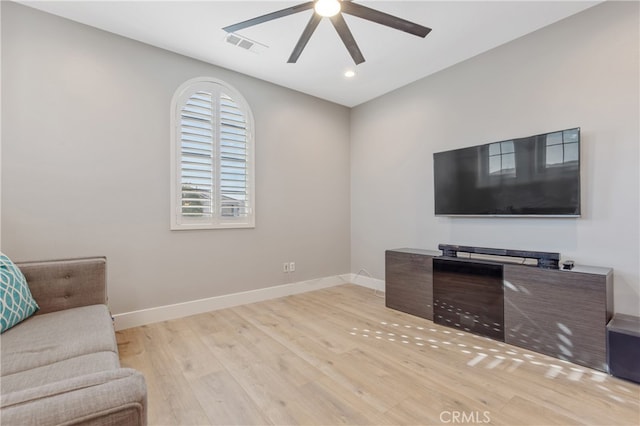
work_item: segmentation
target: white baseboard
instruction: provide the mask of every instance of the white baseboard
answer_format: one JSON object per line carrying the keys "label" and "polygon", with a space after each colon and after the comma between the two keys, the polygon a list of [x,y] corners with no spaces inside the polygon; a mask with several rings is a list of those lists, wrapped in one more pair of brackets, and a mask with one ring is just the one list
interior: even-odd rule
{"label": "white baseboard", "polygon": [[340,275],[270,287],[261,289],[219,296],[141,310],[118,314],[114,315],[114,323],[116,331],[134,327],[188,316],[251,303],[332,287],[350,282],[372,288],[369,282],[364,283],[363,276],[356,279],[361,282],[356,282],[355,274]]}
{"label": "white baseboard", "polygon": [[353,274],[349,274],[349,282],[368,288],[378,291],[383,292],[385,291],[385,282],[386,281],[366,276],[359,274],[355,274],[351,273]]}

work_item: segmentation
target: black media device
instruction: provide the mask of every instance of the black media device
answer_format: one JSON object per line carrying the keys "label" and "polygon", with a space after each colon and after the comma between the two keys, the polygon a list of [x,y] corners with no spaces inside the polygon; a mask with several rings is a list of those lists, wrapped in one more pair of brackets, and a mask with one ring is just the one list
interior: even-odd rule
{"label": "black media device", "polygon": [[437,153],[433,153],[434,165],[434,196],[436,216],[496,216],[500,217],[523,216],[580,217],[580,127],[548,133]]}
{"label": "black media device", "polygon": [[[465,246],[445,244],[439,244],[438,249],[442,251],[442,255],[446,257],[457,257],[458,252],[487,255],[525,258],[536,259],[538,267],[546,269],[559,269],[559,265],[560,253],[554,252],[544,252],[524,250],[503,249],[469,246]],[[566,269],[563,264],[564,269]]]}

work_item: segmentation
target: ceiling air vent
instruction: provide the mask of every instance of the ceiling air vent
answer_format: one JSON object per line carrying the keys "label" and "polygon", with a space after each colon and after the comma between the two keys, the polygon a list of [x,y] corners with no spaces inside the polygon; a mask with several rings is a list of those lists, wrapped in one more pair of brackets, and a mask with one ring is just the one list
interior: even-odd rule
{"label": "ceiling air vent", "polygon": [[242,36],[236,33],[228,33],[225,38],[227,42],[233,45],[257,54],[262,52],[269,47],[268,46]]}

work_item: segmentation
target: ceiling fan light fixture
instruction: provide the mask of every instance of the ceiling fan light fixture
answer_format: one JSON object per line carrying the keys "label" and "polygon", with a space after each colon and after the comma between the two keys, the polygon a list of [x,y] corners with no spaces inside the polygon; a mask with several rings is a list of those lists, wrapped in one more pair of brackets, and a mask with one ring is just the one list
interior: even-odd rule
{"label": "ceiling fan light fixture", "polygon": [[331,17],[337,15],[341,10],[341,6],[339,0],[317,0],[314,6],[315,11],[321,16],[326,17]]}
{"label": "ceiling fan light fixture", "polygon": [[432,29],[410,21],[361,5],[350,0],[308,0],[303,3],[298,4],[222,28],[228,33],[236,33],[240,30],[269,21],[306,11],[313,8],[314,12],[311,16],[286,63],[296,63],[301,54],[323,17],[331,17],[330,21],[348,52],[356,65],[363,63],[365,59],[356,42],[343,15],[346,14],[424,38]]}

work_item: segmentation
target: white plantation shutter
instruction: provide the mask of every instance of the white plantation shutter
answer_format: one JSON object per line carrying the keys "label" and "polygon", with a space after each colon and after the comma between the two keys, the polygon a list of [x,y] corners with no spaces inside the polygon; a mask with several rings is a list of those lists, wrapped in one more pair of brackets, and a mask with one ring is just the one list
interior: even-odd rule
{"label": "white plantation shutter", "polygon": [[220,198],[220,214],[225,217],[234,216],[246,216],[250,213],[248,179],[247,161],[248,157],[247,134],[247,126],[244,114],[240,107],[227,95],[223,94],[220,98],[220,113],[219,160],[220,180],[219,184]]}
{"label": "white plantation shutter", "polygon": [[191,96],[181,110],[181,120],[180,124],[181,134],[181,158],[180,162],[181,172],[181,216],[210,217],[215,210],[214,197],[214,121],[214,105],[211,93],[203,92],[197,92]]}
{"label": "white plantation shutter", "polygon": [[194,229],[248,227],[254,227],[253,155],[252,114],[242,96],[227,85],[215,79],[192,79],[180,87],[174,96],[173,111],[172,163],[174,167],[172,185],[172,229]]}

